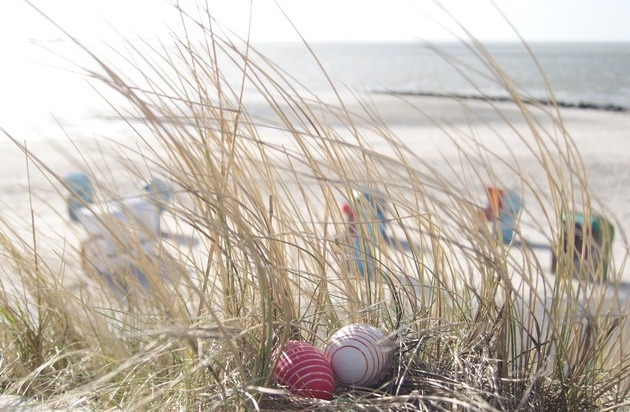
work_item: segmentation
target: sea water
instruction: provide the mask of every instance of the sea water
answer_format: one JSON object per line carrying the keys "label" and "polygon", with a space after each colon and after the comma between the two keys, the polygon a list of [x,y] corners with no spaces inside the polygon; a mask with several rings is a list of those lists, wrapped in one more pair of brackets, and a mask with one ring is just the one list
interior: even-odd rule
{"label": "sea water", "polygon": [[[331,43],[311,45],[313,53],[302,44],[274,43],[255,45],[256,50],[266,56],[308,91],[315,94],[331,92],[334,88],[343,91],[421,95],[455,95],[469,97],[505,98],[507,93],[477,49],[458,43],[425,44],[426,43]],[[124,101],[122,97],[108,92],[101,82],[85,74],[87,70],[102,71],[88,55],[69,40],[61,39],[24,42],[4,52],[0,75],[0,126],[19,140],[63,136],[114,135],[128,129],[111,106]],[[521,43],[484,44],[493,60],[511,79],[521,95],[531,99],[548,100],[555,99],[565,105],[610,110],[624,110],[630,107],[630,43],[537,43],[529,45],[530,50]],[[113,40],[87,44],[89,49],[127,76],[138,76],[144,63],[137,53],[133,63],[141,69],[131,68],[125,57],[133,53],[132,47],[159,65],[152,48],[163,46],[150,40]],[[241,85],[241,65],[235,65],[220,57],[219,66],[229,84],[237,88]],[[246,95],[251,95],[255,87],[245,82]],[[261,60],[251,53],[253,59]],[[168,46],[169,41],[161,41]]]}
{"label": "sea water", "polygon": [[[453,94],[477,97],[483,93],[490,97],[507,97],[504,87],[498,83],[484,59],[479,57],[479,50],[460,43],[427,44],[423,43],[397,43],[347,44],[330,43],[313,45],[314,54],[336,84],[346,86],[353,90],[373,92],[393,92],[413,94]],[[539,99],[549,99],[549,86],[558,101],[571,105],[582,105],[604,108],[611,106],[621,108],[630,108],[630,43],[537,43],[529,45],[530,49],[519,43],[484,44],[485,49],[500,68],[509,76],[524,95]],[[310,56],[303,46],[292,44],[279,45],[266,45],[263,50],[301,80],[314,89],[327,88],[327,83],[316,63],[314,56]]]}

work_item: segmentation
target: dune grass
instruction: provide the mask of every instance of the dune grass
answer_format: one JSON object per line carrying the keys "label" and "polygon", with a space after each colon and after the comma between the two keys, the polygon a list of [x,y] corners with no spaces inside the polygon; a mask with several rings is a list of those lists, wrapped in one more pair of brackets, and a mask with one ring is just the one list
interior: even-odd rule
{"label": "dune grass", "polygon": [[[119,157],[108,171],[90,169],[100,180],[96,190],[104,200],[113,192],[107,176],[119,169],[132,178],[164,177],[174,189],[175,197],[162,216],[170,235],[155,240],[156,247],[147,255],[129,240],[116,248],[147,276],[150,291],[133,284],[131,273],[117,265],[114,271],[133,285],[125,299],[112,292],[90,266],[76,266],[81,251],[70,242],[45,256],[3,220],[0,241],[2,265],[6,280],[0,293],[0,345],[2,352],[0,383],[4,394],[16,394],[45,404],[122,410],[360,410],[622,410],[628,402],[629,369],[626,312],[616,297],[625,260],[613,260],[605,281],[602,262],[591,260],[574,269],[573,255],[562,250],[562,214],[575,209],[588,215],[602,208],[590,194],[584,167],[556,107],[530,106],[480,43],[470,45],[514,100],[510,105],[488,102],[497,119],[502,119],[512,132],[505,137],[463,101],[460,105],[471,121],[464,130],[428,118],[443,135],[442,152],[428,157],[388,128],[371,102],[331,87],[333,99],[313,95],[247,43],[219,33],[210,16],[193,17],[182,12],[187,35],[162,48],[129,44],[132,57],[123,71],[92,55],[99,67],[88,74],[123,95],[129,104],[119,112],[137,134],[131,142],[117,142]],[[301,339],[320,347],[339,327],[356,321],[377,325],[389,333],[397,347],[392,367],[380,388],[339,388],[331,402],[294,398],[273,381],[273,348],[289,339]],[[516,236],[527,230],[543,234],[558,258],[555,276],[530,248],[501,243],[480,216],[486,185],[513,186],[525,200]],[[379,192],[384,200],[395,241],[370,234],[370,222],[358,221],[358,233],[372,276],[361,276],[352,260],[354,250],[338,206],[356,187]],[[62,178],[32,155],[29,161],[57,182],[58,196],[68,195]],[[80,295],[66,289],[63,280],[86,272],[90,275]],[[265,117],[248,112],[248,98],[253,94],[265,101]],[[520,128],[504,113],[508,108],[518,112]],[[240,82],[223,77],[226,69],[240,73]],[[568,250],[572,250],[573,228],[568,227]],[[68,223],[79,239],[87,235]],[[176,242],[175,232],[191,241]],[[426,116],[421,107],[414,107],[419,117]]]}

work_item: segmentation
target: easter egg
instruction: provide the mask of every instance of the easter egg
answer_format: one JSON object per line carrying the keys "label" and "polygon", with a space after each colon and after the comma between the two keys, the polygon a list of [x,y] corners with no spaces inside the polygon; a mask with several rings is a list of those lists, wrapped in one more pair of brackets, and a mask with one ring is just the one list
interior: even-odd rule
{"label": "easter egg", "polygon": [[380,329],[366,324],[351,324],[340,329],[328,340],[325,352],[325,356],[331,364],[336,381],[343,386],[361,386],[365,387],[377,384],[387,372],[393,357],[393,346]]}
{"label": "easter egg", "polygon": [[290,392],[298,396],[328,400],[332,398],[335,385],[333,372],[331,366],[323,354],[313,346],[305,342],[291,340],[286,342],[277,355],[278,359],[277,365],[274,371],[274,376],[280,385],[286,386]]}

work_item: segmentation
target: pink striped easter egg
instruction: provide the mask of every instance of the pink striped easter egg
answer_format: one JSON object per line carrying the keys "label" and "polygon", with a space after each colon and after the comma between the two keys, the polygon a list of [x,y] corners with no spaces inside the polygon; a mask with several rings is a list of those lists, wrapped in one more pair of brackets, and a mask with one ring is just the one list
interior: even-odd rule
{"label": "pink striped easter egg", "polygon": [[325,355],[332,367],[337,382],[344,386],[360,386],[367,387],[377,384],[387,372],[393,357],[393,346],[380,329],[366,324],[352,324],[339,329],[328,341],[325,351]]}
{"label": "pink striped easter egg", "polygon": [[335,385],[333,372],[330,364],[321,352],[311,345],[305,342],[290,340],[285,343],[277,356],[279,356],[276,368],[273,375],[280,385],[285,386],[294,394],[299,396],[329,400],[332,398]]}

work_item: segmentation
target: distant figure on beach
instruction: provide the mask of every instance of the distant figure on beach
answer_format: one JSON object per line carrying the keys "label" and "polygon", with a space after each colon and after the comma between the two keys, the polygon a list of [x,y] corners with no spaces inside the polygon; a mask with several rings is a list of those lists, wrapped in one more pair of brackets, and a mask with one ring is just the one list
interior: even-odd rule
{"label": "distant figure on beach", "polygon": [[385,240],[389,240],[388,229],[388,222],[385,215],[386,206],[382,195],[373,191],[353,189],[354,203],[354,207],[362,224],[367,228],[368,235],[375,239],[379,236]]}
{"label": "distant figure on beach", "polygon": [[[615,232],[613,224],[601,215],[593,213],[588,216],[581,212],[562,213],[560,234],[561,242],[561,253],[567,254],[571,258],[573,274],[577,275],[582,270],[590,268],[594,272],[590,275],[596,275],[600,270],[603,281],[607,279],[612,251],[612,244]],[[558,257],[555,251],[552,255],[551,272],[556,273],[558,266]]]}
{"label": "distant figure on beach", "polygon": [[153,251],[161,233],[160,216],[171,199],[171,190],[163,181],[156,179],[149,181],[143,188],[144,194],[95,203],[94,189],[87,175],[80,173],[74,173],[66,176],[65,182],[71,194],[67,197],[68,213],[72,221],[79,223],[87,230],[88,237],[81,245],[82,269],[87,272],[95,271],[103,277],[112,289],[124,295],[132,283],[137,283],[144,288],[149,288],[149,281],[144,272],[157,264]]}
{"label": "distant figure on beach", "polygon": [[484,210],[485,219],[492,223],[492,231],[495,236],[505,244],[509,244],[512,240],[516,227],[517,222],[522,206],[522,201],[520,195],[513,190],[509,189],[505,190],[490,186],[486,187],[489,202],[487,206]]}
{"label": "distant figure on beach", "polygon": [[360,276],[367,276],[371,279],[374,271],[373,260],[373,248],[380,241],[389,241],[390,237],[388,233],[388,223],[385,216],[385,209],[383,197],[371,191],[353,190],[353,198],[351,202],[344,202],[341,206],[341,211],[344,217],[345,232],[336,237],[336,241],[345,249],[348,256],[348,268],[352,270],[356,269]]}

